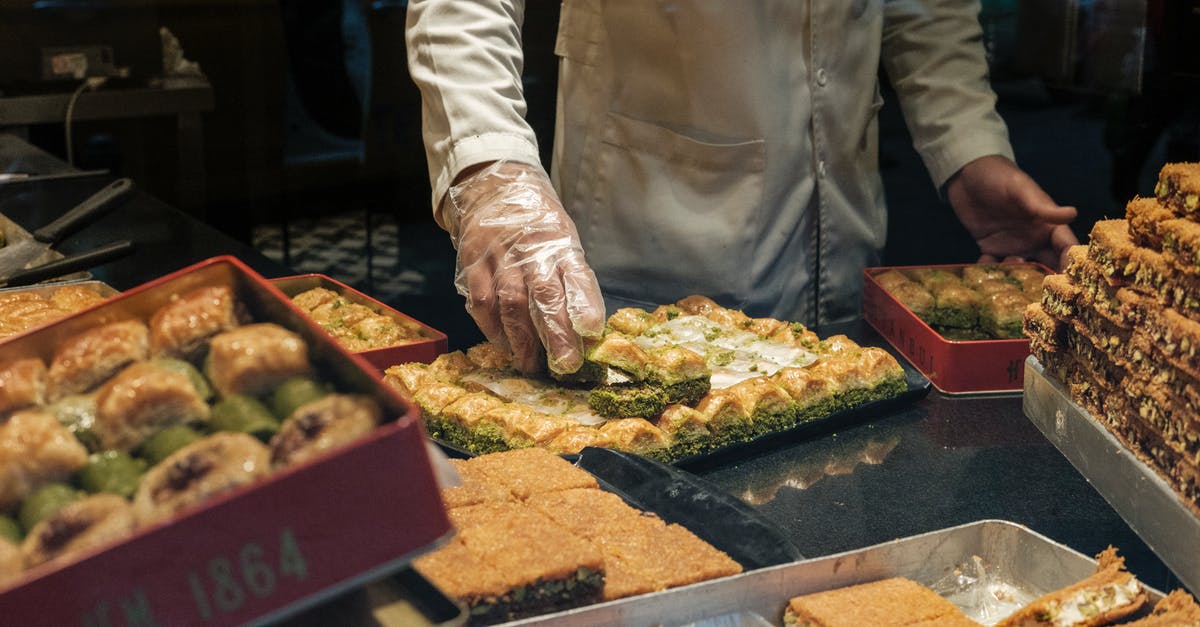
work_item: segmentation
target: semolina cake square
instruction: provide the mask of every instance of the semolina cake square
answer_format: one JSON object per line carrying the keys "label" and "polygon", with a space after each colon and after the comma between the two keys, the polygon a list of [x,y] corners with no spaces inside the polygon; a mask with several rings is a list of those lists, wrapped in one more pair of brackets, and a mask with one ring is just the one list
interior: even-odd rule
{"label": "semolina cake square", "polygon": [[451,520],[458,524],[461,519],[470,518],[458,530],[458,537],[469,552],[496,572],[500,573],[513,601],[505,610],[506,618],[517,618],[528,612],[540,613],[560,610],[599,600],[604,580],[604,559],[599,549],[592,543],[571,533],[535,510],[515,503],[483,504],[450,511]]}
{"label": "semolina cake square", "polygon": [[855,627],[866,625],[880,627],[906,625],[930,621],[934,624],[942,624],[939,619],[963,615],[958,607],[926,587],[907,579],[897,577],[794,597],[790,599],[784,615],[784,624],[788,626],[805,625],[811,627]]}
{"label": "semolina cake square", "polygon": [[511,492],[505,486],[494,481],[474,465],[462,459],[449,459],[450,463],[457,471],[462,481],[460,485],[441,489],[441,495],[446,508],[450,509],[477,504],[508,501],[513,499]]}
{"label": "semolina cake square", "polygon": [[594,539],[605,554],[615,556],[637,574],[651,582],[659,590],[739,573],[743,570],[741,566],[729,556],[700,539],[682,526],[674,524],[664,526],[653,521],[647,522],[619,530],[606,530]]}
{"label": "semolina cake square", "polygon": [[665,526],[665,522],[653,513],[644,512],[629,505],[617,494],[597,489],[577,488],[573,489],[535,494],[528,499],[526,504],[542,513],[572,533],[589,540],[597,538],[607,531],[617,531],[645,524]]}
{"label": "semolina cake square", "polygon": [[651,580],[638,573],[621,559],[611,554],[604,554],[605,572],[605,580],[601,598],[606,601],[654,592],[660,590]]}
{"label": "semolina cake square", "polygon": [[542,448],[530,447],[476,457],[468,461],[495,481],[507,487],[516,499],[524,500],[537,493],[579,488],[598,488],[598,483],[590,473],[578,468],[564,459]]}
{"label": "semolina cake square", "polygon": [[486,604],[496,604],[502,602],[511,589],[504,576],[488,565],[483,558],[468,550],[458,537],[454,537],[438,549],[415,559],[413,564],[417,571],[446,595],[460,600],[470,607]]}
{"label": "semolina cake square", "polygon": [[[572,489],[533,495],[525,504],[540,511],[575,535],[592,540],[598,538],[606,533],[614,533],[622,529],[635,529],[641,525],[666,526],[655,514],[641,511],[629,505],[618,495],[599,489]],[[656,591],[662,588],[646,577],[640,574],[624,561],[613,554],[603,550],[603,546],[599,544],[604,555],[605,571],[605,582],[603,598],[608,600]]]}

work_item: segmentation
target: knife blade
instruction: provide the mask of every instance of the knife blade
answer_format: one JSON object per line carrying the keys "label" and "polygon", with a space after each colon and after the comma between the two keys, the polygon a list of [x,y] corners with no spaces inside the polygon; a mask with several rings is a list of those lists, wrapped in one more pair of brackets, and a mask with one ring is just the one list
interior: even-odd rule
{"label": "knife blade", "polygon": [[71,233],[120,204],[130,196],[133,190],[133,182],[127,178],[121,178],[106,186],[77,205],[50,223],[36,230],[30,239],[25,239],[14,242],[0,249],[0,277],[9,276],[23,269],[30,263],[36,260],[55,244]]}
{"label": "knife blade", "polygon": [[128,240],[119,240],[85,252],[67,256],[0,278],[0,287],[14,287],[28,285],[90,268],[116,259],[133,251],[133,243]]}

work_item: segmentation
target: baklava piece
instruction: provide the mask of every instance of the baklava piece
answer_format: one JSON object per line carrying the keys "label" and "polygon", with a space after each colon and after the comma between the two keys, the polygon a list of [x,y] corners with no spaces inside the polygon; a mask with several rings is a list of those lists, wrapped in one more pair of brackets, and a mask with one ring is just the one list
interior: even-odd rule
{"label": "baklava piece", "polygon": [[1026,307],[1023,320],[1023,328],[1025,333],[1031,340],[1031,344],[1042,350],[1052,352],[1062,350],[1065,344],[1065,335],[1069,324],[1047,313],[1041,303],[1033,302]]}
{"label": "baklava piece", "polygon": [[105,297],[92,287],[83,285],[68,285],[57,288],[51,293],[49,299],[53,305],[67,312],[75,312],[105,300]]}
{"label": "baklava piece", "polygon": [[980,310],[980,327],[993,338],[1006,339],[1014,339],[1023,337],[1022,323],[1025,307],[1030,303],[1022,291],[1007,291],[992,294],[983,298]]}
{"label": "baklava piece", "polygon": [[208,340],[219,333],[231,330],[248,321],[249,316],[228,286],[216,286],[195,289],[174,299],[169,303],[159,308],[150,319],[150,348],[153,355],[196,360],[204,354]]}
{"label": "baklava piece", "polygon": [[166,520],[183,510],[203,502],[213,497],[252,483],[266,476],[271,470],[270,452],[268,447],[247,433],[220,432],[205,437],[181,448],[147,471],[140,483],[133,500],[133,507],[138,527]]}
{"label": "baklava piece", "polygon": [[0,511],[10,509],[43,484],[64,480],[87,463],[87,449],[51,414],[43,410],[32,409],[15,412],[5,421],[0,424]]}
{"label": "baklava piece", "polygon": [[670,441],[668,436],[655,425],[642,418],[623,418],[606,421],[599,429],[601,434],[611,439],[611,447],[615,449],[638,454],[655,459],[665,460]]}
{"label": "baklava piece", "polygon": [[30,568],[51,560],[66,558],[86,550],[107,545],[131,534],[136,526],[131,504],[119,495],[102,493],[85,497],[64,506],[51,515],[41,520],[29,530],[21,546],[26,566]]}
{"label": "baklava piece", "polygon": [[382,412],[377,402],[368,396],[341,394],[331,394],[301,405],[285,420],[270,442],[272,466],[279,467],[300,463],[327,451],[344,446],[370,433],[382,420]]}
{"label": "baklava piece", "polygon": [[213,386],[222,397],[237,394],[257,395],[268,391],[289,378],[311,375],[307,344],[299,335],[274,323],[255,323],[222,332],[212,337],[205,365],[206,373]]}
{"label": "baklava piece", "polygon": [[931,325],[958,328],[970,328],[976,326],[978,320],[980,299],[978,293],[965,286],[960,281],[947,279],[932,287],[927,284],[934,298],[934,305],[927,315],[928,320]]}
{"label": "baklava piece", "polygon": [[1130,258],[1138,248],[1129,234],[1128,220],[1101,220],[1096,222],[1090,232],[1090,241],[1088,247],[1089,257],[1099,265],[1103,274],[1111,283],[1127,283],[1132,279],[1129,264]]}
{"label": "baklava piece", "polygon": [[45,402],[48,375],[46,366],[39,358],[27,358],[0,364],[0,416],[15,410],[42,404]]}
{"label": "baklava piece", "polygon": [[1194,213],[1200,206],[1200,163],[1168,163],[1161,168],[1155,190],[1155,195],[1158,200],[1180,215],[1188,215]]}
{"label": "baklava piece", "polygon": [[92,430],[103,449],[131,450],[152,434],[170,425],[205,422],[209,416],[209,408],[201,393],[186,374],[152,361],[144,361],[129,365],[103,384],[96,393],[96,418]]}
{"label": "baklava piece", "polygon": [[105,324],[89,329],[64,341],[59,345],[49,366],[48,379],[48,400],[53,401],[69,395],[86,392],[97,386],[132,362],[147,359],[149,352],[149,331],[143,322],[133,320]]}
{"label": "baklava piece", "polygon": [[1163,234],[1162,243],[1162,249],[1168,261],[1180,272],[1190,275],[1200,274],[1200,224],[1187,219],[1174,219],[1162,223],[1159,228]]}
{"label": "baklava piece", "polygon": [[1175,213],[1161,204],[1154,198],[1136,197],[1127,203],[1125,217],[1127,221],[1130,234],[1135,244],[1157,250],[1161,250],[1163,242],[1162,224],[1178,217]]}
{"label": "baklava piece", "polygon": [[504,505],[478,505],[473,508],[488,508],[467,525],[459,526],[458,536],[466,550],[501,576],[505,593],[486,605],[478,601],[468,609],[475,619],[485,623],[513,620],[525,616],[564,610],[600,600],[604,577],[604,560],[599,550],[591,543],[570,533],[534,509]]}

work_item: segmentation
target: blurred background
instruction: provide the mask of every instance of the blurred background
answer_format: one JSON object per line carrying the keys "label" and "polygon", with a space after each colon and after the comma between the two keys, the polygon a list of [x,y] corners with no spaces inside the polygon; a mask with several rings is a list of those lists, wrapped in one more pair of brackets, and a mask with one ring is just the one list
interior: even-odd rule
{"label": "blurred background", "polygon": [[[399,0],[0,0],[0,132],[13,133],[82,169],[104,169],[132,178],[145,190],[303,272],[324,272],[391,302],[404,301],[419,318],[421,302],[452,297],[453,250],[430,218],[429,187],[420,136],[419,95],[407,73],[403,29],[407,2]],[[1020,163],[1057,201],[1080,209],[1075,228],[1081,241],[1098,218],[1123,216],[1124,203],[1136,194],[1149,195],[1159,167],[1167,161],[1200,161],[1200,57],[1193,48],[1200,35],[1200,0],[983,0],[981,18],[994,87]],[[928,178],[906,132],[895,99],[885,90],[886,105],[881,115],[881,163],[890,210],[886,265],[967,262],[978,252]],[[525,97],[547,161],[553,132],[556,61],[553,50],[559,7],[557,2],[528,1],[525,30]],[[35,115],[41,98],[69,95],[88,116]],[[84,106],[109,97],[110,116]]]}

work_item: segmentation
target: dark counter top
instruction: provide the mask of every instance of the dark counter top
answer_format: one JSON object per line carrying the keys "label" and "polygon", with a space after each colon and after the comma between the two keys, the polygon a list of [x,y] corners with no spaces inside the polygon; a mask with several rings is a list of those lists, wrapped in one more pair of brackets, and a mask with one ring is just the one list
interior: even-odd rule
{"label": "dark counter top", "polygon": [[[130,239],[136,247],[133,254],[90,270],[93,276],[119,290],[126,289],[213,256],[228,254],[237,256],[261,274],[270,277],[292,274],[286,267],[266,257],[254,249],[204,224],[147,194],[136,191],[130,200],[65,239],[54,248],[64,254],[80,253],[116,240]],[[47,223],[114,180],[110,177],[101,175],[43,180],[16,181],[0,184],[0,212],[30,232]]]}
{"label": "dark counter top", "polygon": [[[783,528],[805,556],[815,557],[987,518],[1012,520],[1091,556],[1112,544],[1125,556],[1130,569],[1149,585],[1165,590],[1180,583],[1107,503],[1023,415],[1020,395],[954,398],[934,391],[914,404],[846,426],[688,468],[696,474],[750,503]],[[234,254],[265,276],[289,275],[291,270],[146,194],[138,193],[131,201],[71,237],[58,248],[68,254],[117,239],[132,239],[137,249],[133,255],[93,270],[94,277],[122,290],[215,255]],[[0,212],[32,231],[110,181],[105,176],[0,185]],[[866,343],[886,346],[886,342],[861,322],[853,332]],[[446,316],[463,316],[461,300],[446,301]]]}

